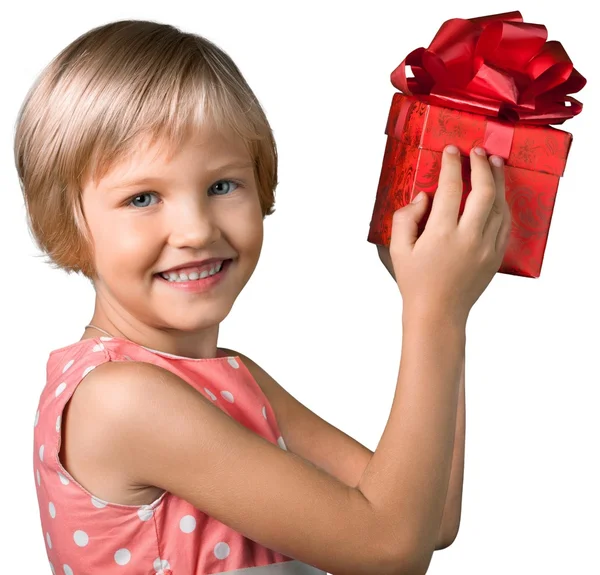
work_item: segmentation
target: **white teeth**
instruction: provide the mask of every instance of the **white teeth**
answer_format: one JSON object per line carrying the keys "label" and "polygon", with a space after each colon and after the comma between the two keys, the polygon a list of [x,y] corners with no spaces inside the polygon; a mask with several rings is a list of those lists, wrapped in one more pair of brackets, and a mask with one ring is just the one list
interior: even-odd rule
{"label": "white teeth", "polygon": [[188,274],[184,273],[171,272],[167,273],[161,273],[160,275],[165,279],[171,282],[181,282],[193,280],[202,279],[210,275],[211,276],[217,273],[222,269],[223,261],[220,262],[216,262],[214,266],[209,271],[205,270],[200,273],[196,272],[192,272]]}

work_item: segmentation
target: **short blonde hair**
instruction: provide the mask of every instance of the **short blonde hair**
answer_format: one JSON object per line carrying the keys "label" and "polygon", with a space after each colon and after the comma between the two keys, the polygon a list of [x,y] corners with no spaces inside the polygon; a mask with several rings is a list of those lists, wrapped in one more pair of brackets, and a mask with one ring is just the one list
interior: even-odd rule
{"label": "short blonde hair", "polygon": [[97,182],[118,161],[131,152],[139,137],[150,136],[152,142],[164,140],[172,151],[184,141],[191,130],[200,129],[205,121],[211,121],[217,129],[229,129],[242,138],[253,160],[263,218],[274,213],[275,189],[277,185],[277,151],[272,131],[260,104],[232,59],[214,44],[200,36],[183,32],[173,26],[149,21],[127,20],[110,23],[88,31],[60,52],[39,76],[25,98],[17,119],[14,148],[16,165],[28,215],[28,224],[34,239],[53,267],[94,278],[93,247],[81,205],[81,189],[88,177]]}

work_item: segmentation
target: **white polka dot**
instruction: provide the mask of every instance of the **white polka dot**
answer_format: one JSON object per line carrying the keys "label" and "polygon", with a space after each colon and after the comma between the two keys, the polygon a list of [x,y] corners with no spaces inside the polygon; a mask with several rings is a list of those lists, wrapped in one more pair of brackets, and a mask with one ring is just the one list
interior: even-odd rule
{"label": "white polka dot", "polygon": [[179,524],[181,531],[185,533],[189,533],[193,532],[196,526],[196,519],[190,515],[186,515],[181,519]]}
{"label": "white polka dot", "polygon": [[153,568],[158,572],[162,570],[170,569],[170,565],[168,561],[166,560],[161,560],[160,558],[156,558],[153,564]]}
{"label": "white polka dot", "polygon": [[57,418],[56,423],[56,432],[58,433],[60,432],[62,417],[60,414]]}
{"label": "white polka dot", "polygon": [[101,335],[100,340],[105,341],[109,341],[113,339],[112,337],[102,336]]}
{"label": "white polka dot", "polygon": [[39,470],[36,470],[36,474],[38,486],[41,486],[41,478]]}
{"label": "white polka dot", "polygon": [[224,542],[220,542],[215,545],[214,550],[214,554],[217,559],[224,559],[228,557],[230,553],[230,548],[228,544]]}
{"label": "white polka dot", "polygon": [[64,563],[63,568],[65,575],[73,575],[73,571],[70,567],[69,565],[65,564]]}
{"label": "white polka dot", "polygon": [[205,388],[204,389],[204,390],[208,396],[209,396],[212,401],[214,401],[217,399],[216,397],[209,389]]}
{"label": "white polka dot", "polygon": [[49,512],[51,517],[54,518],[56,517],[56,510],[54,505],[51,501],[49,504]]}
{"label": "white polka dot", "polygon": [[99,509],[106,507],[107,503],[104,501],[94,496],[92,496],[91,501],[94,506]]}
{"label": "white polka dot", "polygon": [[228,357],[228,362],[233,368],[238,369],[239,367],[239,365],[237,361],[234,357]]}
{"label": "white polka dot", "polygon": [[62,371],[62,373],[64,373],[73,365],[74,361],[72,358],[66,365],[65,365]]}
{"label": "white polka dot", "polygon": [[42,444],[39,449],[39,457],[41,461],[43,461],[44,453],[44,445]]}
{"label": "white polka dot", "polygon": [[278,445],[282,448],[282,449],[287,450],[287,448],[283,439],[282,436],[279,436],[277,440]]}
{"label": "white polka dot", "polygon": [[49,560],[49,564],[53,575],[55,575],[55,569],[52,563]]}
{"label": "white polka dot", "polygon": [[84,377],[96,367],[97,366],[94,365],[87,367],[84,371],[82,375],[82,379]]}
{"label": "white polka dot", "polygon": [[55,391],[55,396],[57,397],[66,389],[67,385],[64,381],[57,386],[57,387]]}
{"label": "white polka dot", "polygon": [[104,350],[104,346],[102,343],[98,343],[100,344],[95,345],[92,350],[94,352],[98,352]]}
{"label": "white polka dot", "polygon": [[131,554],[129,550],[125,548],[121,548],[123,549],[120,549],[115,553],[114,558],[115,562],[119,565],[125,565],[129,562],[131,558]]}
{"label": "white polka dot", "polygon": [[34,427],[36,427],[38,423],[39,419],[39,410],[37,410],[35,416]]}
{"label": "white polka dot", "polygon": [[149,506],[143,506],[145,507],[140,508],[137,513],[140,520],[145,521],[149,520],[153,515],[153,509]]}
{"label": "white polka dot", "polygon": [[263,406],[262,409],[262,413],[264,418],[267,419],[266,406]]}
{"label": "white polka dot", "polygon": [[60,472],[57,472],[60,481],[63,485],[67,485],[70,483],[69,479]]}
{"label": "white polka dot", "polygon": [[229,402],[232,403],[234,402],[234,398],[231,392],[227,391],[221,391],[220,393],[223,398]]}
{"label": "white polka dot", "polygon": [[50,535],[47,531],[46,534],[46,538],[47,544],[50,549],[52,549],[52,544],[51,540]]}
{"label": "white polka dot", "polygon": [[76,544],[80,547],[85,547],[89,542],[89,537],[86,532],[85,532],[81,530],[78,530],[73,533],[73,538]]}

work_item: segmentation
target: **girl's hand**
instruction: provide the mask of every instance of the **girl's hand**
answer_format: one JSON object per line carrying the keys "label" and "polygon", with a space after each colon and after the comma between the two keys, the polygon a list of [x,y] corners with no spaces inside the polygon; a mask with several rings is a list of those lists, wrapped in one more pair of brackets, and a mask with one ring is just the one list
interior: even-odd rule
{"label": "girl's hand", "polygon": [[501,265],[508,242],[511,225],[511,215],[505,197],[504,165],[499,157],[491,157],[500,161],[500,167],[490,163],[483,149],[472,150],[470,156],[472,189],[468,196],[463,214],[458,218],[463,189],[460,154],[455,146],[448,146],[443,154],[438,188],[434,196],[431,212],[424,230],[417,240],[418,225],[426,211],[430,200],[426,193],[420,202],[407,205],[393,213],[392,234],[389,251],[395,278],[402,295],[405,311],[430,312],[451,315],[453,319],[466,322],[470,310],[495,275]]}

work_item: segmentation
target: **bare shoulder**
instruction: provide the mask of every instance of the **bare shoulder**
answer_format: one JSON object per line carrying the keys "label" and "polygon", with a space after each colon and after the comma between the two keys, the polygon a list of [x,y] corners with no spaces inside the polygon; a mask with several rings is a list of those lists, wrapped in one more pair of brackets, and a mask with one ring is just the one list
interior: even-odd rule
{"label": "bare shoulder", "polygon": [[[87,406],[81,412],[83,417],[93,408],[94,416],[84,432],[95,440],[97,464],[110,470],[118,469],[129,484],[154,486],[190,502],[193,506],[261,545],[329,572],[343,572],[350,575],[368,572],[387,574],[410,573],[418,553],[412,535],[395,522],[389,525],[358,489],[352,488],[297,454],[282,449],[244,426],[175,374],[156,365],[136,362],[100,365],[82,381],[73,400]],[[256,364],[238,353],[231,353],[239,356],[251,372],[257,369]]]}
{"label": "bare shoulder", "polygon": [[70,474],[91,493],[103,500],[125,505],[140,505],[149,504],[156,500],[164,490],[151,485],[143,485],[132,482],[125,469],[116,461],[111,451],[115,443],[106,441],[112,417],[118,417],[118,410],[122,409],[127,401],[136,401],[132,394],[136,393],[135,385],[130,384],[146,374],[154,373],[153,377],[161,377],[157,370],[147,369],[148,364],[133,362],[108,362],[100,365],[86,375],[77,387],[63,411],[60,451],[59,456],[61,463]]}

